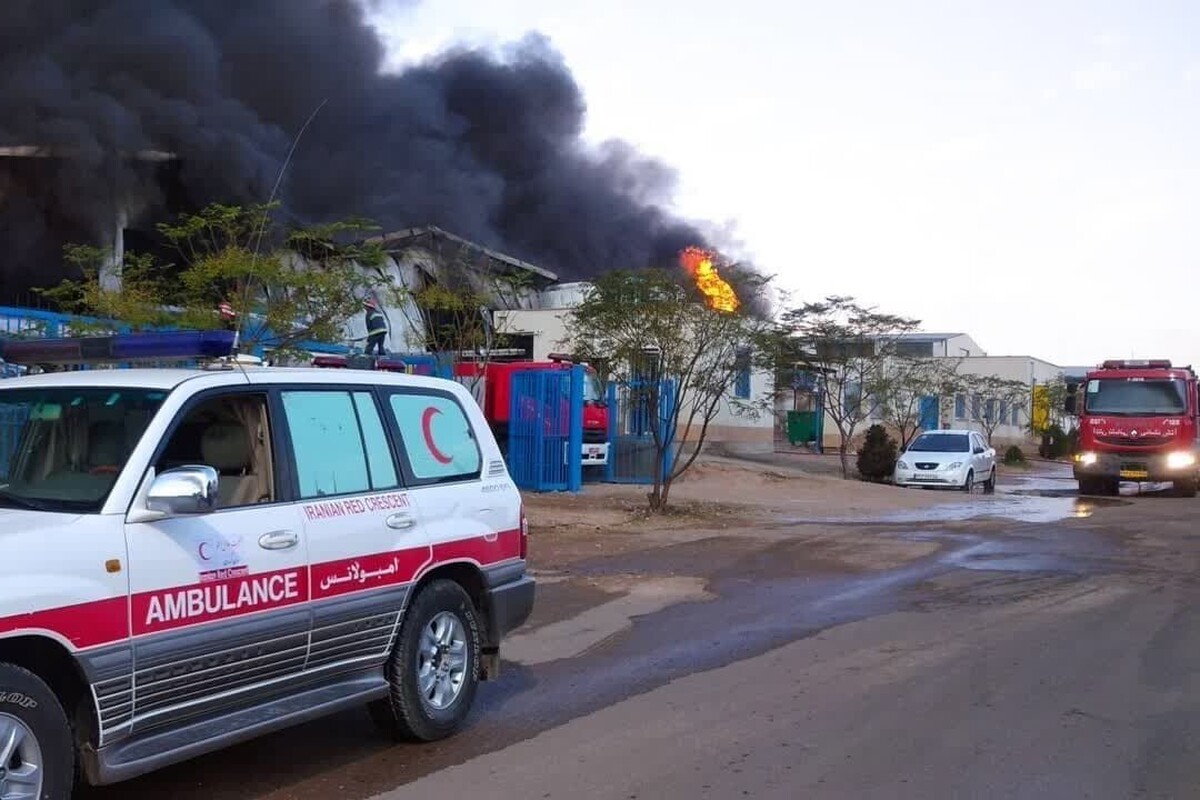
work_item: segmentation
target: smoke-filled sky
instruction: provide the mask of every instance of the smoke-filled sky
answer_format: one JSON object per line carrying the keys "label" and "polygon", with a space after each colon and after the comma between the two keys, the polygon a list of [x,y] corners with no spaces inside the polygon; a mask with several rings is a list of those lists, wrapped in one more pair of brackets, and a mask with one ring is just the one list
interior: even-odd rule
{"label": "smoke-filled sky", "polygon": [[588,98],[587,138],[597,141],[616,135],[679,169],[680,207],[690,217],[737,221],[736,232],[759,264],[804,298],[842,292],[924,320],[929,329],[967,331],[993,354],[1030,354],[1068,365],[1119,357],[1164,357],[1200,364],[1200,333],[1194,301],[1200,224],[1200,5],[1192,0],[1054,0],[1007,3],[994,0],[746,0],[734,3],[709,0],[506,0],[439,0],[399,11],[382,0],[377,18],[395,64],[409,63],[454,41],[504,42],[538,29],[562,54]]}
{"label": "smoke-filled sky", "polygon": [[185,192],[193,202],[267,200],[295,136],[316,111],[285,174],[281,197],[292,214],[307,222],[362,214],[391,230],[431,223],[544,266],[569,279],[613,268],[669,263],[682,248],[703,238],[698,229],[675,218],[668,208],[675,176],[620,142],[584,147],[586,100],[566,64],[543,39],[523,36],[500,52],[450,48],[400,72],[384,74],[385,46],[355,0],[4,0],[0,5],[0,146],[50,146],[72,157],[47,163],[32,185],[28,176],[18,189],[0,177],[0,279],[10,286],[33,273],[46,278],[45,223],[108,235],[118,205],[140,210],[138,199],[156,182],[113,155],[153,150],[177,153]]}

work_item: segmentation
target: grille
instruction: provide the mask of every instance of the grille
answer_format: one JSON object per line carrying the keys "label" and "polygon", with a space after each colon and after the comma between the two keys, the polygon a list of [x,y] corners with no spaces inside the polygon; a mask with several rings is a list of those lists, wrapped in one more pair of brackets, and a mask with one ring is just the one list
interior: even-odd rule
{"label": "grille", "polygon": [[918,462],[915,465],[918,470],[934,470],[938,468],[938,463]]}
{"label": "grille", "polygon": [[1128,447],[1154,447],[1164,445],[1172,441],[1174,437],[1170,436],[1143,436],[1139,437],[1117,436],[1097,436],[1096,440],[1101,443],[1110,445]]}

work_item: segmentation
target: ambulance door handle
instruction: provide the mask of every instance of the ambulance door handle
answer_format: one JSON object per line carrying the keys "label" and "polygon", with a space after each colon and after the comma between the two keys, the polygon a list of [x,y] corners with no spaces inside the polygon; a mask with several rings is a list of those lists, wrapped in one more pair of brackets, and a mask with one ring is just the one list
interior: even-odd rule
{"label": "ambulance door handle", "polygon": [[296,546],[299,541],[299,537],[296,533],[286,530],[281,530],[263,534],[259,539],[259,543],[262,548],[269,550],[281,550],[290,548]]}
{"label": "ambulance door handle", "polygon": [[412,516],[406,514],[398,513],[390,516],[386,519],[387,526],[394,529],[407,529],[413,527],[416,521]]}

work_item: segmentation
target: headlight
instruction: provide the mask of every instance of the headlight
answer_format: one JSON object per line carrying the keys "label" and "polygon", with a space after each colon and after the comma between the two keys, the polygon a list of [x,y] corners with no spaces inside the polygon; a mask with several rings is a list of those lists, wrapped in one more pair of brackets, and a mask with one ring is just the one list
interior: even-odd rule
{"label": "headlight", "polygon": [[1084,467],[1094,465],[1098,459],[1097,453],[1085,452],[1078,455],[1078,461]]}
{"label": "headlight", "polygon": [[1196,457],[1193,453],[1185,452],[1174,452],[1167,455],[1167,467],[1170,469],[1179,469],[1189,467],[1196,464]]}
{"label": "headlight", "polygon": [[954,470],[958,469],[962,467],[962,462],[953,462],[947,466],[946,470]]}
{"label": "headlight", "polygon": [[897,469],[908,470],[909,468],[908,464],[902,460],[898,460],[896,465]]}

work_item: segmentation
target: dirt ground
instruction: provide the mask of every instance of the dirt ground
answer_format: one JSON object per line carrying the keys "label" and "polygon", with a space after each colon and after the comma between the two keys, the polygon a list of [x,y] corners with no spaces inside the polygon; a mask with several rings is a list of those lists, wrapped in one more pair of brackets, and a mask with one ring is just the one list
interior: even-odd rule
{"label": "dirt ground", "polygon": [[[646,497],[649,487],[637,485],[587,484],[581,494],[526,494],[525,500],[531,528],[530,550],[532,562],[542,571],[563,570],[576,561],[714,538],[748,538],[761,541],[780,537],[779,525],[800,526],[807,524],[963,502],[964,495],[951,491],[903,490],[780,465],[762,465],[722,458],[709,458],[699,462],[672,486],[670,510],[664,514],[649,513]],[[788,531],[788,538],[799,536],[827,540],[828,548],[841,551],[849,562],[868,562],[874,567],[879,550],[895,551],[897,543],[872,534],[865,546],[850,530],[826,531]],[[928,545],[910,542],[901,547],[904,556],[917,557],[929,551]]]}

